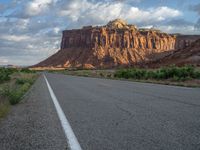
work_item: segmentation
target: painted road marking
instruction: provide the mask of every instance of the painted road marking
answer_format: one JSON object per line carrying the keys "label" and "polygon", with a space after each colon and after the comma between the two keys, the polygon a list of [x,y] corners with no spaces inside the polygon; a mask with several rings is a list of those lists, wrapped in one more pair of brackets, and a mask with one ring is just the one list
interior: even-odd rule
{"label": "painted road marking", "polygon": [[49,91],[54,104],[59,118],[63,129],[66,137],[67,139],[68,145],[71,150],[82,150],[82,149],[72,129],[62,109],[60,106],[60,105],[50,85],[45,75],[44,76],[45,80]]}

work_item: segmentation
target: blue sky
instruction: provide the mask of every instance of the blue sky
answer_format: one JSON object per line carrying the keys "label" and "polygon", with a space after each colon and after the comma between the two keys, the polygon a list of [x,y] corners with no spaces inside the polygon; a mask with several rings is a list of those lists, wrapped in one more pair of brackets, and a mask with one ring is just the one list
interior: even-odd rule
{"label": "blue sky", "polygon": [[135,24],[139,27],[155,27],[165,32],[171,33],[192,34],[200,34],[200,4],[199,0],[100,0],[25,0],[0,0],[0,65],[4,64],[27,65],[32,65],[46,58],[59,50],[61,40],[62,32],[65,29],[80,28],[85,25],[104,25],[109,21],[118,18],[122,18],[131,24]]}

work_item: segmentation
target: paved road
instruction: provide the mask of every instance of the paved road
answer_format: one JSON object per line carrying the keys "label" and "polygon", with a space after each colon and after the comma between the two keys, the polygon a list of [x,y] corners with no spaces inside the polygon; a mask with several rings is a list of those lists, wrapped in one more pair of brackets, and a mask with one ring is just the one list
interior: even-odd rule
{"label": "paved road", "polygon": [[[110,80],[89,78],[68,76],[56,74],[45,74],[65,114],[70,123],[75,134],[83,150],[200,150],[200,89],[149,84]],[[44,80],[41,76],[23,103],[14,108],[9,116],[0,123],[0,147],[7,150],[12,149],[64,149],[66,145],[64,134],[62,130]],[[15,148],[16,144],[18,148]]]}

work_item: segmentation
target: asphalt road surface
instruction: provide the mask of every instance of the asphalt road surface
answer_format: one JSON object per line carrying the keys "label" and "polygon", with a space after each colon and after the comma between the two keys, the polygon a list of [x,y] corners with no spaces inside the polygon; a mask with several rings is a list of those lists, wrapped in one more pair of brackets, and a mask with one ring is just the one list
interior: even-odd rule
{"label": "asphalt road surface", "polygon": [[[70,124],[79,143],[83,150],[200,150],[200,89],[151,84],[112,80],[78,77],[55,74],[46,74],[47,79],[57,98],[64,113]],[[0,150],[34,150],[39,149],[44,150],[46,149],[51,150],[63,150],[67,148],[67,142],[57,114],[44,78],[42,75],[36,82],[32,88],[27,94],[22,102],[18,105],[13,107],[8,116],[0,122]]]}

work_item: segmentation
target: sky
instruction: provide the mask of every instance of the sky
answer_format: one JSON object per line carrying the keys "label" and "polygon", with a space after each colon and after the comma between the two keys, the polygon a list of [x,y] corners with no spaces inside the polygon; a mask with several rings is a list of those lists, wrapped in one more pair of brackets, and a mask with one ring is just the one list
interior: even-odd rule
{"label": "sky", "polygon": [[200,34],[200,0],[0,0],[0,65],[4,65],[8,64],[28,66],[37,63],[53,54],[59,50],[62,36],[62,31],[68,29],[80,28],[86,25],[105,25],[111,20],[118,18],[121,18],[125,20],[130,24],[134,24],[140,27],[150,28],[151,27],[157,28],[165,32],[170,33],[193,34]]}

